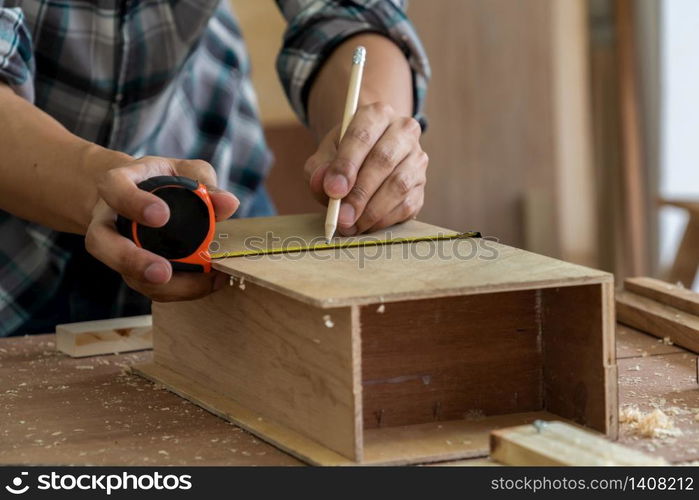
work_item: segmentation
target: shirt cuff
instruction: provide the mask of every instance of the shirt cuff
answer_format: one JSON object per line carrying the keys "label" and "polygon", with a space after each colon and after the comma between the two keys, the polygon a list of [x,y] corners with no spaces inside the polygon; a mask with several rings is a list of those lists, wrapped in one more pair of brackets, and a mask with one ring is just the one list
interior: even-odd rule
{"label": "shirt cuff", "polygon": [[0,8],[0,81],[7,84],[20,96],[31,102],[34,102],[34,78],[35,70],[31,35],[25,24],[24,15],[20,8]]}
{"label": "shirt cuff", "polygon": [[307,107],[308,93],[315,77],[327,58],[338,45],[354,35],[367,32],[374,32],[387,37],[397,44],[406,56],[412,70],[414,99],[413,115],[424,128],[426,124],[422,112],[427,85],[430,75],[429,62],[420,40],[405,13],[402,0],[357,0],[345,2],[310,0],[295,0],[287,2],[277,0],[289,24],[285,33],[283,47],[277,59],[277,70],[290,104],[302,122],[308,124]]}

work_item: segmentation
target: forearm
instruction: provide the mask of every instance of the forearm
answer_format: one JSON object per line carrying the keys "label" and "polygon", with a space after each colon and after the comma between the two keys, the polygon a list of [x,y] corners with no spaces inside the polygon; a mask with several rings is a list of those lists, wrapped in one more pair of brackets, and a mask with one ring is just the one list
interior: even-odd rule
{"label": "forearm", "polygon": [[130,160],[128,155],[106,149],[84,140],[70,133],[59,123],[47,114],[18,96],[7,86],[0,83],[0,172],[0,208],[19,217],[62,231],[84,234],[90,221],[92,210],[98,199],[96,184],[97,177],[108,169]]}
{"label": "forearm", "polygon": [[377,102],[388,104],[400,115],[413,116],[413,84],[410,66],[405,56],[394,42],[380,35],[374,34],[361,34],[347,40],[336,48],[323,66],[312,85],[308,102],[308,114],[310,127],[318,140],[342,120],[342,116],[351,66],[352,53],[355,47],[362,45],[368,50],[359,100],[359,106]]}

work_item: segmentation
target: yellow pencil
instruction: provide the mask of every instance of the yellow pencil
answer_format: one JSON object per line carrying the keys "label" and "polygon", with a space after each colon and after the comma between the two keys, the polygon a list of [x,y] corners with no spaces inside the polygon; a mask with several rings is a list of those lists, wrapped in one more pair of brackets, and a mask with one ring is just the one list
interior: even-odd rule
{"label": "yellow pencil", "polygon": [[[353,51],[352,65],[342,122],[339,141],[341,141],[343,136],[357,109],[358,101],[361,85],[363,70],[366,57],[366,50],[363,46],[359,46]],[[341,199],[329,199],[325,222],[325,237],[329,243],[336,232]]]}

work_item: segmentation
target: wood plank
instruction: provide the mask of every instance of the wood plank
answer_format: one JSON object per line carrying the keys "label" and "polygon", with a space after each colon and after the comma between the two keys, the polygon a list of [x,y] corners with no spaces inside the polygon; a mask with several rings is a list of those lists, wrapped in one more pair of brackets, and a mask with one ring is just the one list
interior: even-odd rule
{"label": "wood plank", "polygon": [[[466,239],[358,248],[327,250],[299,253],[243,257],[222,259],[214,262],[214,268],[274,290],[312,305],[323,308],[448,296],[606,282],[613,280],[610,274],[517,249],[485,239]],[[245,221],[231,221],[225,226],[232,236],[236,234],[239,223],[247,224],[241,234],[264,235],[272,221],[263,219],[249,219]],[[307,216],[295,217],[284,218],[287,232],[301,234],[297,229],[289,230],[290,226],[308,227]]]}
{"label": "wood plank", "polygon": [[201,300],[165,304],[156,302],[153,308],[154,324],[155,362],[207,387],[215,388],[216,392],[301,434],[311,436],[325,446],[352,459],[361,459],[361,435],[357,432],[361,403],[360,394],[355,394],[353,384],[356,374],[351,325],[351,310],[347,308],[322,311],[250,283],[243,286],[228,286]]}
{"label": "wood plank", "polygon": [[491,458],[506,465],[519,466],[600,466],[607,465],[628,466],[651,465],[667,465],[666,461],[609,441],[603,435],[586,430],[577,426],[556,421],[552,421],[492,431],[490,443]]}
{"label": "wood plank", "polygon": [[541,344],[539,318],[537,312],[537,290],[402,302],[361,307],[363,399],[364,428],[387,427],[435,421],[458,420],[470,415],[494,415],[538,410],[542,409]]}
{"label": "wood plank", "polygon": [[56,325],[56,349],[73,357],[81,357],[141,350],[152,349],[152,319],[151,315],[138,316]]}
{"label": "wood plank", "polygon": [[[627,278],[624,282],[624,288],[628,291],[654,300],[681,310],[687,313],[699,316],[699,294],[689,289],[649,277],[638,277],[634,278]],[[699,247],[696,252],[699,253]]]}
{"label": "wood plank", "polygon": [[699,353],[699,317],[685,312],[670,306],[659,303],[651,299],[628,292],[618,292],[616,297],[617,313],[617,320],[622,323],[638,329],[660,338],[667,338],[675,344]]}
{"label": "wood plank", "polygon": [[601,285],[578,286],[543,290],[541,300],[544,384],[544,408],[551,412],[604,433],[614,439],[618,430],[617,370],[615,358],[613,284],[606,283]]}
{"label": "wood plank", "polygon": [[55,334],[0,338],[0,405],[2,409],[0,431],[0,465],[149,466],[299,466],[301,462],[197,406],[129,371],[129,365],[152,362],[153,352],[148,351],[84,358],[71,358],[55,351]]}
{"label": "wood plank", "polygon": [[557,416],[545,411],[537,411],[493,416],[482,418],[468,419],[403,426],[369,429],[365,431],[365,457],[362,465],[404,465],[419,463],[439,462],[464,458],[484,457],[488,455],[489,447],[489,433],[494,429],[530,423],[536,420],[556,420]]}
{"label": "wood plank", "polygon": [[341,247],[356,244],[372,244],[406,238],[413,238],[455,235],[459,232],[424,223],[416,220],[410,220],[375,232],[348,237],[338,236],[328,245],[324,235],[324,213],[312,213],[308,214],[253,218],[233,219],[219,222],[216,227],[216,237],[211,247],[212,256],[216,259],[224,257],[237,257],[241,254],[263,254],[334,247]]}

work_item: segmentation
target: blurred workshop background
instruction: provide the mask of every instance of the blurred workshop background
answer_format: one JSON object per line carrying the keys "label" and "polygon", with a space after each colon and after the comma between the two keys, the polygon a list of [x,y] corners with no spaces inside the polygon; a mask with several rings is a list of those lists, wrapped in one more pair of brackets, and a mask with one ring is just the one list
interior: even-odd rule
{"label": "blurred workshop background", "polygon": [[[433,76],[426,105],[429,127],[422,142],[431,159],[422,220],[455,229],[476,230],[511,245],[614,272],[618,279],[633,275],[650,275],[693,286],[699,260],[699,0],[411,0],[408,11],[430,55]],[[267,138],[277,160],[268,185],[280,214],[323,210],[310,196],[300,199],[292,194],[305,189],[302,173],[303,162],[314,150],[314,141],[293,115],[276,76],[275,59],[286,24],[271,0],[230,0],[241,22],[252,59],[254,84],[264,99],[259,104]]]}

